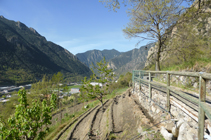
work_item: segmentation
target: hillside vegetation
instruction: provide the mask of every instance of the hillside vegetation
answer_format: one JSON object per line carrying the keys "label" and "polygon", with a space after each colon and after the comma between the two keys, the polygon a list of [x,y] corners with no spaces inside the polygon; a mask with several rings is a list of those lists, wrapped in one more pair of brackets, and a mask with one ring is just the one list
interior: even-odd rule
{"label": "hillside vegetation", "polygon": [[[180,71],[180,70],[195,71],[211,72],[211,36],[210,38],[211,32],[211,22],[210,9],[208,8],[204,9],[194,17],[190,17],[195,11],[196,13],[198,8],[194,7],[190,9],[184,14],[184,15],[180,17],[181,24],[177,24],[174,28],[172,32],[168,37],[168,40],[166,44],[165,43],[165,48],[161,54],[161,70],[165,70]],[[155,70],[155,56],[154,51],[155,53],[157,49],[157,45],[149,51],[148,56],[148,60],[145,65],[145,69]],[[187,16],[191,19],[189,20],[183,20],[188,17]]]}

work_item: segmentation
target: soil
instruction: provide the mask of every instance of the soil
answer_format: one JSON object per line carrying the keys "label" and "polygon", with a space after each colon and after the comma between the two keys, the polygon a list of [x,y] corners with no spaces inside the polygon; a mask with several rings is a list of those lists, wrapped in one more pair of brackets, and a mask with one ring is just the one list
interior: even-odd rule
{"label": "soil", "polygon": [[145,111],[144,112],[138,102],[137,97],[134,95],[130,95],[129,90],[127,91],[121,95],[117,96],[113,99],[108,100],[104,105],[104,109],[100,106],[94,110],[88,115],[78,122],[78,125],[76,125],[74,131],[73,129],[72,134],[68,139],[80,140],[95,139],[99,140],[100,139],[133,139],[163,139],[157,131],[157,128],[153,127],[149,130],[150,134],[147,133],[149,132],[145,132],[145,130],[153,125],[150,119],[151,118],[147,118]]}

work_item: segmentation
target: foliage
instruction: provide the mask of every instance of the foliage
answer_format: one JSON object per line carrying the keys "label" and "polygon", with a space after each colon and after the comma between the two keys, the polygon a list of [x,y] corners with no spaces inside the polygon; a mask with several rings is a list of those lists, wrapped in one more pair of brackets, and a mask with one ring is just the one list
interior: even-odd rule
{"label": "foliage", "polygon": [[19,99],[19,105],[16,105],[16,110],[14,114],[8,119],[7,123],[3,123],[1,119],[0,126],[0,134],[1,138],[6,140],[15,139],[35,139],[36,136],[39,139],[43,139],[45,134],[47,133],[49,129],[48,125],[51,124],[51,112],[56,106],[55,101],[56,103],[56,95],[54,94],[51,95],[51,102],[50,106],[48,106],[46,100],[42,100],[41,105],[39,100],[33,100],[32,105],[33,106],[29,106],[27,99],[26,92],[25,88],[18,91]]}
{"label": "foliage", "polygon": [[[101,103],[103,107],[103,98],[106,94],[110,93],[108,91],[109,86],[113,79],[113,70],[108,68],[107,65],[105,58],[96,64],[98,65],[95,67],[100,75],[98,78],[92,69],[93,73],[93,74],[89,80],[85,77],[83,81],[83,86],[82,84],[81,92],[89,98],[97,98]],[[89,84],[92,82],[92,81],[98,83],[95,85]],[[102,86],[100,85],[101,83],[102,85]]]}
{"label": "foliage", "polygon": [[181,0],[164,0],[166,1],[160,0],[151,0],[153,1],[149,1],[137,2],[136,6],[132,9],[131,8],[130,14],[131,18],[127,28],[123,30],[129,38],[134,37],[138,37],[144,39],[152,40],[156,40],[157,41],[156,50],[156,60],[155,58],[156,64],[156,70],[160,70],[160,54],[164,49],[167,37],[171,32],[178,19],[178,10],[180,10],[180,8]]}
{"label": "foliage", "polygon": [[30,94],[28,95],[29,99],[29,101],[33,99],[37,99],[41,100],[46,99],[48,101],[49,98],[48,97],[53,93],[52,88],[53,88],[52,85],[52,81],[48,79],[46,75],[44,75],[42,79],[43,80],[36,83],[32,84],[32,86],[30,90]]}
{"label": "foliage", "polygon": [[123,88],[131,86],[132,73],[128,72],[124,75],[120,75],[119,80],[118,78],[117,82],[112,83],[112,84],[109,88],[110,93],[111,92],[117,89],[122,88]]}

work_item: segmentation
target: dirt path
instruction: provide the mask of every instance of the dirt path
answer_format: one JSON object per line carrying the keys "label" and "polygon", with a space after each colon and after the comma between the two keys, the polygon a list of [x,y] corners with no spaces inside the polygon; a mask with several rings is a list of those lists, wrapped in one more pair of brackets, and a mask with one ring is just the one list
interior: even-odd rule
{"label": "dirt path", "polygon": [[121,133],[122,131],[123,116],[122,115],[123,107],[122,107],[123,105],[122,100],[122,96],[120,95],[118,96],[116,96],[116,98],[114,100],[112,113],[113,117],[112,116],[113,120],[113,133]]}
{"label": "dirt path", "polygon": [[72,136],[71,135],[69,139],[74,140],[78,140],[89,139],[85,137],[88,137],[90,130],[90,125],[92,122],[93,118],[96,113],[96,111],[99,109],[97,108],[93,111],[80,121],[80,124],[79,122],[75,129],[72,133],[73,133]]}
{"label": "dirt path", "polygon": [[[123,94],[117,96],[113,99],[108,100],[104,105],[104,109],[103,110],[100,106],[93,110],[93,111],[86,115],[84,115],[83,119],[79,120],[76,124],[72,131],[70,137],[67,139],[76,140],[82,140],[95,139],[99,140],[112,139],[116,139],[120,140],[129,139],[136,137],[140,133],[144,132],[146,128],[153,126],[153,125],[150,121],[146,116],[144,111],[141,108],[137,102],[138,102],[137,97],[133,95],[129,96],[129,91],[128,91]],[[145,136],[137,137],[139,139],[144,139],[148,138],[150,139],[154,139],[154,135],[149,137],[147,136],[149,135],[143,135]]]}
{"label": "dirt path", "polygon": [[105,139],[105,135],[104,134],[109,131],[106,125],[108,124],[108,111],[109,107],[113,101],[111,100],[106,103],[105,104],[103,108],[99,108],[97,112],[96,113],[95,117],[93,119],[91,127],[92,135],[90,138],[93,139],[103,139],[103,136]]}

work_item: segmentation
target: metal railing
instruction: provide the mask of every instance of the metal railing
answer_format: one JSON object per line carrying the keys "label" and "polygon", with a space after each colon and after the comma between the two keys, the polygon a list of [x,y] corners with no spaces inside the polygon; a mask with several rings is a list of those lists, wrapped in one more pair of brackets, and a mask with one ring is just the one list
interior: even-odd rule
{"label": "metal railing", "polygon": [[[163,71],[148,71],[138,70],[134,70],[133,73],[132,77],[133,83],[133,90],[136,82],[148,84],[149,90],[149,98],[152,99],[152,85],[154,86],[158,86],[164,88],[164,90],[167,94],[167,111],[171,112],[170,111],[170,95],[175,97],[181,99],[181,101],[187,104],[189,104],[188,100],[189,101],[197,105],[198,113],[198,138],[199,140],[203,140],[204,136],[204,132],[205,116],[205,114],[210,121],[211,121],[211,107],[206,104],[206,80],[211,80],[211,74],[207,73],[197,72],[183,72]],[[194,77],[198,77],[199,79],[199,99],[193,97],[181,91],[179,91],[174,88],[170,86],[170,76],[172,75],[185,76]],[[158,83],[152,81],[152,74],[158,75],[159,74],[166,74],[167,82],[167,84],[165,85]],[[145,80],[144,78],[145,76]]]}

